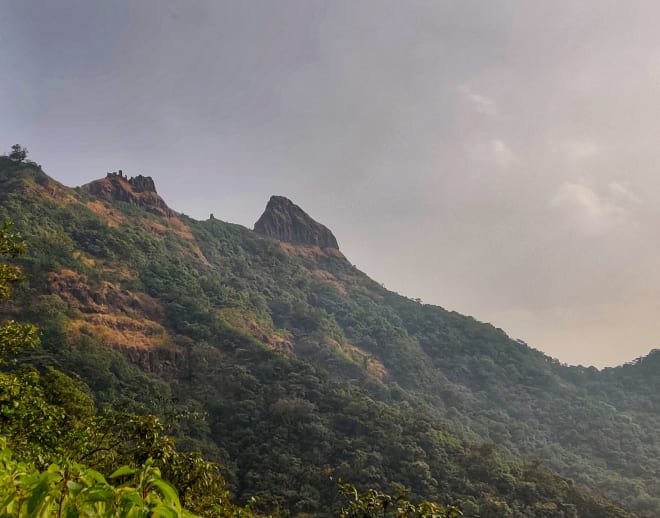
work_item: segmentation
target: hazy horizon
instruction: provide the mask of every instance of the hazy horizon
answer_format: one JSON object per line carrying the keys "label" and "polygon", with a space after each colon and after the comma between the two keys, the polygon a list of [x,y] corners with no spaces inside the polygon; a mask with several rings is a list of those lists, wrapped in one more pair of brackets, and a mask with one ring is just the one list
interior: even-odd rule
{"label": "hazy horizon", "polygon": [[654,26],[660,7],[648,1],[632,5],[610,1],[560,2],[544,5],[520,1],[468,2],[385,1],[165,2],[0,1],[0,56],[8,72],[0,83],[0,140],[5,151],[18,141],[54,179],[74,187],[115,171],[152,176],[162,197],[174,209],[199,219],[214,217],[252,228],[271,194],[285,195],[334,232],[347,259],[390,290],[487,321],[565,363],[606,366],[627,362],[660,345],[660,274],[655,266],[660,260],[660,176],[655,173],[660,151],[653,138],[660,132],[660,35]]}

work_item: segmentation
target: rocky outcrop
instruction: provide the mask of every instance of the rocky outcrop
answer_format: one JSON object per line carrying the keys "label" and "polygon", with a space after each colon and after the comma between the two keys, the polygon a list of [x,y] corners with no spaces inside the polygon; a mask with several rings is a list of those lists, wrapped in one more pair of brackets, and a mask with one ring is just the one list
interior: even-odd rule
{"label": "rocky outcrop", "polygon": [[271,196],[264,213],[254,225],[254,231],[263,236],[295,245],[337,250],[339,249],[336,238],[328,228],[314,220],[298,206],[285,197],[279,196]]}
{"label": "rocky outcrop", "polygon": [[152,178],[139,175],[129,178],[120,170],[119,172],[108,173],[105,178],[92,182],[82,187],[92,194],[100,198],[110,202],[119,201],[129,203],[140,207],[159,216],[172,217],[176,215],[174,211],[170,209],[164,201],[157,193],[154,182]]}
{"label": "rocky outcrop", "polygon": [[155,183],[151,177],[146,177],[142,175],[138,175],[135,177],[133,177],[128,180],[129,184],[133,187],[134,192],[138,193],[149,192],[156,193]]}

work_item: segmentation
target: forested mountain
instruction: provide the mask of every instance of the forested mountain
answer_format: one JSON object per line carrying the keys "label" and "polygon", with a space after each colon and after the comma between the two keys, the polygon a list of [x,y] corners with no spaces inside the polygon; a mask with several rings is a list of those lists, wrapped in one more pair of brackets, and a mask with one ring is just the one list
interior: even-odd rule
{"label": "forested mountain", "polygon": [[41,346],[23,353],[19,362],[42,370],[53,366],[86,382],[98,408],[106,406],[160,415],[181,449],[199,450],[220,465],[239,502],[255,496],[260,510],[286,509],[292,514],[330,514],[337,503],[336,481],[340,478],[363,488],[391,489],[396,483],[412,490],[409,497],[459,505],[466,516],[630,516],[624,507],[641,516],[660,516],[660,404],[658,386],[660,354],[654,353],[627,366],[602,370],[565,366],[488,324],[390,292],[363,274],[344,257],[333,233],[284,197],[273,197],[253,230],[216,220],[196,221],[171,209],[157,193],[152,178],[113,173],[79,188],[67,188],[46,175],[38,165],[0,157],[0,216],[10,218],[29,244],[28,254],[17,261],[29,278],[2,309],[5,316],[36,324],[42,330]]}

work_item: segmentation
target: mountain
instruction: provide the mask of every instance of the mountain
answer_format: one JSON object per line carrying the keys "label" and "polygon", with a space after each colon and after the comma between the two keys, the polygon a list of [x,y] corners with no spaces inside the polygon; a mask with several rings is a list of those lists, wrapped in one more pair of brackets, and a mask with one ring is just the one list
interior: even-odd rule
{"label": "mountain", "polygon": [[264,212],[254,226],[254,231],[263,236],[283,242],[306,247],[318,247],[323,249],[340,250],[336,238],[328,228],[314,220],[299,207],[285,197],[279,196],[272,196],[269,201]]}
{"label": "mountain", "polygon": [[41,348],[25,354],[20,361],[36,366],[53,365],[86,381],[98,402],[171,417],[170,432],[184,448],[197,449],[221,464],[239,499],[257,496],[264,509],[279,505],[295,514],[328,512],[336,502],[335,480],[339,477],[364,487],[389,488],[398,483],[410,488],[412,497],[460,504],[467,516],[630,516],[619,503],[639,516],[660,515],[660,441],[657,352],[626,366],[602,370],[565,366],[489,324],[390,292],[351,265],[340,251],[332,232],[284,197],[272,197],[253,231],[215,219],[196,221],[169,208],[158,194],[152,178],[114,173],[78,188],[68,188],[49,177],[37,166],[0,158],[0,212],[13,220],[29,244],[29,254],[19,262],[30,278],[11,305],[2,306],[2,314],[38,324],[43,334]]}
{"label": "mountain", "polygon": [[104,179],[96,180],[82,187],[98,198],[110,202],[125,202],[142,208],[157,215],[165,217],[172,217],[176,215],[166,204],[156,192],[155,184],[152,178],[139,175],[129,178],[124,176],[121,170],[117,172],[108,173]]}

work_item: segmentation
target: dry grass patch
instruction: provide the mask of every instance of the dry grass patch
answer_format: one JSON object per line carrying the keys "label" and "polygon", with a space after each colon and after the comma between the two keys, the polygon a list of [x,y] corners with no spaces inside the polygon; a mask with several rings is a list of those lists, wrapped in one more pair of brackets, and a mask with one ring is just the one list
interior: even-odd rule
{"label": "dry grass patch", "polygon": [[139,320],[116,314],[87,314],[81,319],[72,321],[69,330],[72,336],[78,336],[83,331],[96,337],[103,343],[111,347],[124,349],[137,348],[141,349],[176,348],[175,344],[164,328],[158,323],[147,320]]}
{"label": "dry grass patch", "polygon": [[270,326],[262,322],[259,322],[255,315],[246,312],[236,308],[225,308],[218,311],[219,316],[237,330],[245,334],[253,337],[265,344],[279,350],[292,351],[293,347],[289,333],[275,330]]}
{"label": "dry grass patch", "polygon": [[331,273],[325,270],[316,269],[311,274],[318,279],[328,283],[335,287],[339,292],[345,295],[347,293],[346,284],[343,280],[341,280]]}
{"label": "dry grass patch", "polygon": [[360,362],[370,374],[382,380],[387,376],[388,372],[383,363],[368,352],[352,344],[348,344],[346,347],[352,354],[353,359],[357,355]]}
{"label": "dry grass patch", "polygon": [[125,222],[125,216],[119,211],[100,200],[86,202],[86,206],[94,212],[102,216],[106,221],[109,227],[116,228],[122,223]]}

